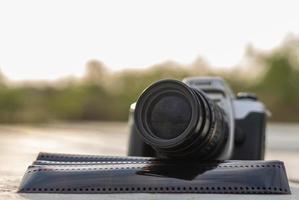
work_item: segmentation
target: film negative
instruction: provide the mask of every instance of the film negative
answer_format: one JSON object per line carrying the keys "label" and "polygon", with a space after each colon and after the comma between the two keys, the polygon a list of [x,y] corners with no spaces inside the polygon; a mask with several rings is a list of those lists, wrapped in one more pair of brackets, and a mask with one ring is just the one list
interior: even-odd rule
{"label": "film negative", "polygon": [[[78,155],[56,154],[41,153],[36,161],[27,169],[19,188],[19,192],[26,193],[219,193],[242,194],[291,194],[284,165],[282,161],[225,161],[201,162],[189,161],[167,160],[151,158],[134,157],[84,156]],[[40,155],[51,155],[51,157],[44,157]]]}

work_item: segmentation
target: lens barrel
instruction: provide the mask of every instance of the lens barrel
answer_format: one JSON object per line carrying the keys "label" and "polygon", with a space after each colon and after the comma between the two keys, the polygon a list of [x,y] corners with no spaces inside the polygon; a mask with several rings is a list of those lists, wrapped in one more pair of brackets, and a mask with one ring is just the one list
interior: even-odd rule
{"label": "lens barrel", "polygon": [[138,99],[135,109],[134,116],[135,125],[143,140],[157,151],[159,156],[165,157],[186,158],[192,157],[205,160],[215,158],[221,151],[225,144],[228,132],[228,127],[225,113],[218,105],[207,97],[203,91],[190,87],[184,83],[176,80],[163,80],[155,83],[148,87],[141,95]]}

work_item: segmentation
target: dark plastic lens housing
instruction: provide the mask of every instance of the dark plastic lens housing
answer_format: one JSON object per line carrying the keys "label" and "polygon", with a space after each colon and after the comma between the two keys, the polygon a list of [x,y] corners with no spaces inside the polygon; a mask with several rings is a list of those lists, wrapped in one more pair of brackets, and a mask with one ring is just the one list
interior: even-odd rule
{"label": "dark plastic lens housing", "polygon": [[228,129],[225,114],[221,108],[207,97],[203,91],[192,88],[179,81],[173,80],[162,80],[151,85],[142,93],[137,102],[134,115],[136,128],[145,142],[150,145],[163,157],[179,157],[181,158],[196,157],[200,159],[209,159],[215,157],[223,147],[227,137]]}

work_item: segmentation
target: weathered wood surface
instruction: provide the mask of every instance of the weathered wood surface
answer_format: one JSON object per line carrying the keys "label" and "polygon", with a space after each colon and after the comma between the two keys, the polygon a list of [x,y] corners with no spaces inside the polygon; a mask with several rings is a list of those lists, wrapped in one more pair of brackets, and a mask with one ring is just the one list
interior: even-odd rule
{"label": "weathered wood surface", "polygon": [[[299,199],[299,188],[293,183],[293,195],[276,196],[262,195],[226,195],[178,194],[129,194],[97,195],[75,195],[43,194],[19,194],[15,193],[19,183],[26,168],[35,158],[38,152],[42,151],[68,153],[92,154],[115,155],[125,155],[127,147],[128,130],[125,123],[84,123],[80,124],[57,124],[33,126],[24,125],[14,126],[0,126],[0,199],[158,199],[249,199]],[[270,124],[268,130],[266,159],[275,159],[285,161],[288,175],[291,180],[299,180],[299,124]]]}

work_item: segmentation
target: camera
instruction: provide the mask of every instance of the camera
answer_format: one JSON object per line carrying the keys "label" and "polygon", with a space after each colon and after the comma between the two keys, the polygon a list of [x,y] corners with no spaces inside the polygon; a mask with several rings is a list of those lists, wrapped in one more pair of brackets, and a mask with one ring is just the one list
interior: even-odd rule
{"label": "camera", "polygon": [[136,103],[133,103],[130,108],[129,121],[130,133],[128,153],[129,156],[137,156],[166,158],[187,159],[210,160],[260,160],[264,159],[265,144],[265,134],[267,111],[263,103],[257,100],[257,97],[251,93],[239,93],[236,97],[228,85],[222,78],[216,77],[188,77],[181,81],[168,79],[156,82],[149,86],[139,97]]}

